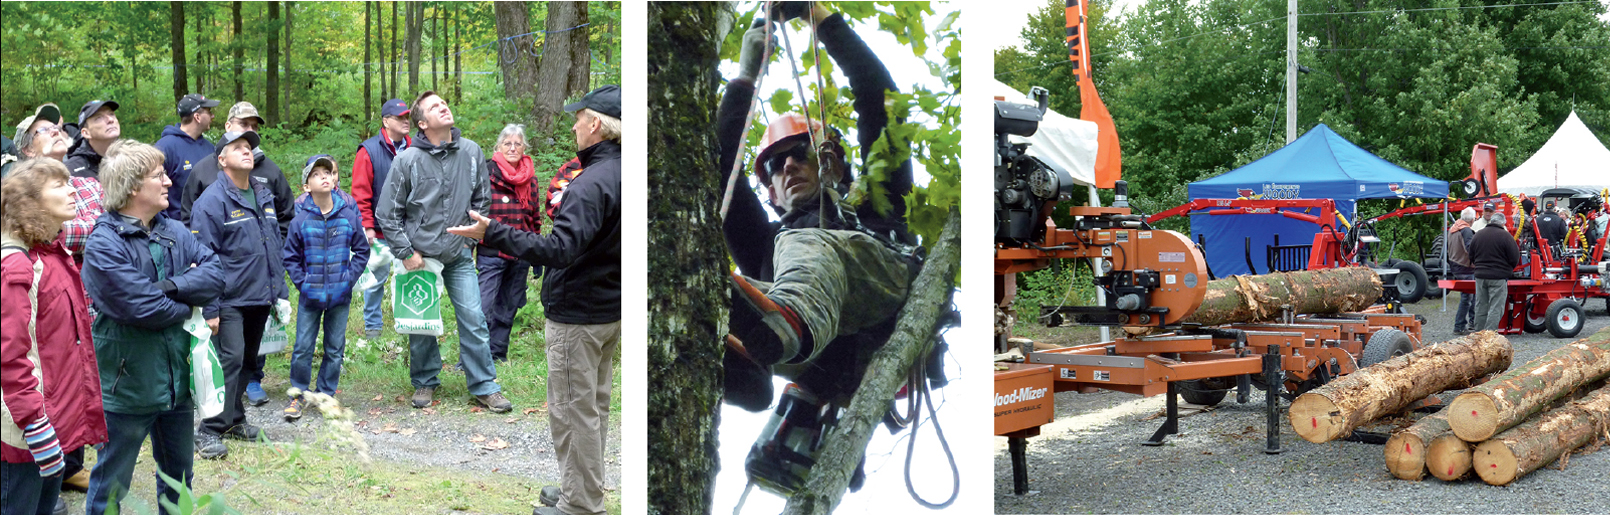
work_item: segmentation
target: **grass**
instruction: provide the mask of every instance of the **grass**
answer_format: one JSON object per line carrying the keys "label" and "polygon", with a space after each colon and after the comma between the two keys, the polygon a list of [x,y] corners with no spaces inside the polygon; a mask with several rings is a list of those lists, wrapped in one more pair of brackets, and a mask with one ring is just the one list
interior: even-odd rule
{"label": "grass", "polygon": [[[529,513],[542,486],[549,484],[533,478],[416,463],[378,460],[363,464],[351,450],[328,449],[331,430],[322,425],[312,443],[231,444],[227,460],[195,460],[193,486],[197,494],[211,494],[244,513],[344,514],[495,513]],[[338,399],[358,413],[376,406],[397,406],[413,392],[408,373],[406,337],[391,333],[390,306],[384,307],[386,331],[382,337],[370,341],[363,337],[362,292],[353,292]],[[543,328],[545,320],[539,298],[541,285],[528,277],[528,303],[516,315],[507,362],[497,364],[498,379],[518,416],[531,423],[520,426],[531,431],[547,431],[547,417],[543,412],[525,413],[525,408],[545,409],[547,366]],[[443,365],[435,416],[464,419],[489,416],[471,411],[463,374],[451,369],[458,357],[458,337],[453,308],[444,295],[444,335],[439,339]],[[148,441],[138,462],[126,511],[130,513],[155,512],[155,493],[150,480],[155,474]],[[263,384],[274,406],[282,404],[289,384],[290,344],[284,352],[268,356]],[[609,422],[613,433],[620,433],[620,353],[616,354]],[[620,493],[608,492],[607,511],[620,514]],[[70,506],[82,507],[82,494],[67,493]],[[294,346],[294,322],[286,327]],[[293,286],[291,302],[295,305],[297,294]]]}

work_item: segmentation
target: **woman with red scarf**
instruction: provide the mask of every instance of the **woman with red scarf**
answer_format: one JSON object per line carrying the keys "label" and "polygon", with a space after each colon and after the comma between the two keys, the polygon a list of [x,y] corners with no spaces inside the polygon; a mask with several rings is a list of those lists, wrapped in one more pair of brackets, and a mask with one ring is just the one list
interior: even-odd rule
{"label": "woman with red scarf", "polygon": [[[540,233],[541,217],[544,200],[534,175],[534,160],[525,153],[527,146],[523,125],[509,124],[502,130],[491,158],[486,162],[492,195],[488,214],[492,218],[519,230]],[[489,328],[491,355],[496,362],[506,361],[514,315],[527,301],[527,273],[532,264],[484,246],[479,246],[477,263],[484,310]],[[538,266],[532,275],[539,278],[542,272]]]}

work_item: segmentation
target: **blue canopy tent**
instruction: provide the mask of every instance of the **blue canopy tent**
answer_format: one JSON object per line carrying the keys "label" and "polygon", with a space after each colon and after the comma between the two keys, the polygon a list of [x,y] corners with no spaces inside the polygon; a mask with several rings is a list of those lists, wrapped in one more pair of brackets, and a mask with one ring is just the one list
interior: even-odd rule
{"label": "blue canopy tent", "polygon": [[[1187,186],[1189,199],[1262,198],[1266,199],[1325,198],[1334,200],[1338,211],[1350,221],[1354,220],[1356,200],[1364,198],[1445,198],[1448,194],[1448,183],[1414,173],[1360,148],[1321,124],[1286,146],[1238,169]],[[1308,245],[1321,226],[1275,214],[1212,216],[1198,210],[1191,215],[1192,238],[1203,243],[1208,264],[1215,276],[1224,277],[1234,274],[1264,273],[1266,249],[1278,240],[1280,245]],[[1258,270],[1248,270],[1246,255],[1248,237],[1251,243],[1252,261]]]}

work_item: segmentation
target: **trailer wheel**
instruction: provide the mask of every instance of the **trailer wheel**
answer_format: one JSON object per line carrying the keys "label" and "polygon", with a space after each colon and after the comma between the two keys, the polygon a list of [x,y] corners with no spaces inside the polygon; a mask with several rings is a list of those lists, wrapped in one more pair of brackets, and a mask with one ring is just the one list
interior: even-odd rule
{"label": "trailer wheel", "polygon": [[1218,405],[1226,396],[1229,388],[1233,387],[1233,382],[1229,382],[1229,378],[1207,378],[1207,379],[1179,381],[1177,385],[1180,398],[1186,402],[1206,406]]}
{"label": "trailer wheel", "polygon": [[1547,329],[1547,315],[1534,315],[1534,298],[1529,298],[1525,304],[1525,312],[1522,318],[1523,324],[1523,329],[1525,333],[1541,333]]}
{"label": "trailer wheel", "polygon": [[1367,367],[1410,352],[1414,350],[1411,338],[1405,333],[1396,329],[1382,329],[1373,334],[1365,346],[1359,358],[1359,368]]}
{"label": "trailer wheel", "polygon": [[[1437,279],[1441,278],[1444,271],[1444,265],[1440,257],[1433,257],[1426,260],[1423,267],[1428,276],[1425,298],[1437,299],[1443,297],[1445,293],[1443,289],[1437,285]],[[1438,271],[1435,273],[1431,272],[1434,270]]]}
{"label": "trailer wheel", "polygon": [[1547,310],[1546,321],[1548,331],[1556,338],[1571,338],[1577,336],[1582,330],[1583,309],[1578,302],[1570,298],[1562,298],[1553,302]]}
{"label": "trailer wheel", "polygon": [[1465,179],[1458,184],[1460,186],[1465,198],[1472,198],[1477,196],[1481,191],[1481,185],[1476,179]]}
{"label": "trailer wheel", "polygon": [[1424,298],[1427,292],[1428,279],[1424,270],[1419,264],[1411,261],[1399,261],[1392,266],[1400,271],[1394,281],[1399,293],[1400,300],[1405,304],[1412,304]]}

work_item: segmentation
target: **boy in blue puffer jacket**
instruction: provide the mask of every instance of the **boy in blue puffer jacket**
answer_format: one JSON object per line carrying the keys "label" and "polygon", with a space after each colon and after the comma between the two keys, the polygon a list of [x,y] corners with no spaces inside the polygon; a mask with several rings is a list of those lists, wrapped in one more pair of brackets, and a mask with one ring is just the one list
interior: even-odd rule
{"label": "boy in blue puffer jacket", "polygon": [[[353,284],[365,271],[370,252],[368,240],[363,231],[360,213],[354,198],[339,189],[336,163],[327,154],[309,157],[302,174],[304,193],[295,203],[295,212],[282,253],[283,264],[300,293],[296,337],[291,363],[290,380],[294,388],[334,395],[338,387],[344,351],[346,326]],[[316,389],[310,389],[314,346],[321,326],[324,333],[324,355],[320,368]],[[293,397],[283,412],[287,422],[300,418],[303,407],[301,397]]]}

